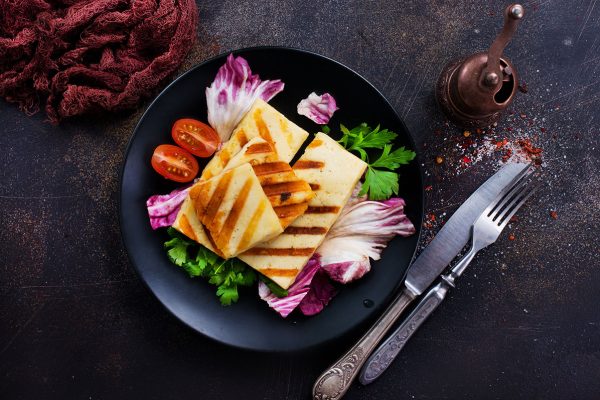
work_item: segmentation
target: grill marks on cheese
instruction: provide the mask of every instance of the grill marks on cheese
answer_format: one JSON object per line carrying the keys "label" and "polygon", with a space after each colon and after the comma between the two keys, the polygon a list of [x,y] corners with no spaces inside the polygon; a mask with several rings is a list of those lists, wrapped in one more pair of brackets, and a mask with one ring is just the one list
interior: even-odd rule
{"label": "grill marks on cheese", "polygon": [[189,195],[197,217],[207,229],[206,235],[220,251],[225,258],[230,258],[262,241],[270,239],[283,231],[278,218],[270,205],[250,164],[247,163],[231,169],[216,177],[198,183],[192,187]]}
{"label": "grill marks on cheese", "polygon": [[230,140],[223,144],[222,148],[208,163],[201,176],[201,180],[208,179],[217,175],[223,171],[231,159],[248,143],[254,138],[258,137],[273,145],[279,160],[289,163],[308,136],[307,132],[293,123],[267,103],[258,98],[231,135]]}
{"label": "grill marks on cheese", "polygon": [[[253,138],[230,163],[234,164],[238,162],[249,162],[253,169],[272,207],[279,218],[283,228],[287,227],[293,220],[304,213],[308,206],[308,202],[314,195],[310,185],[304,181],[298,179],[294,171],[287,162],[279,160],[273,146],[262,138]],[[226,169],[231,168],[227,164]]]}
{"label": "grill marks on cheese", "polygon": [[[294,281],[297,275],[321,243],[330,228],[338,217],[342,207],[346,203],[358,181],[366,169],[366,163],[348,152],[327,135],[319,133],[308,146],[305,153],[293,166],[293,171],[300,180],[307,182],[316,195],[309,201],[306,211],[292,222],[282,234],[271,240],[260,244],[239,255],[240,259],[269,277],[284,288],[288,288]],[[279,218],[289,210],[283,207],[276,210]]]}

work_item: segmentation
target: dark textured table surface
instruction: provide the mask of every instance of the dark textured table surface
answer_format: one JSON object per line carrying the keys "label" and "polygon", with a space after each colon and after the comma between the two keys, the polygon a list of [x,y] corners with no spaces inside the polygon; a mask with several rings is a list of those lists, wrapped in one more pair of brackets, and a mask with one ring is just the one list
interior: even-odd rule
{"label": "dark textured table surface", "polygon": [[[525,86],[497,128],[465,137],[462,130],[446,124],[433,99],[433,85],[443,64],[453,58],[486,48],[501,25],[502,4],[496,1],[326,1],[309,7],[305,1],[200,1],[200,38],[181,71],[212,55],[240,47],[260,45],[285,45],[311,50],[341,61],[360,73],[380,89],[404,119],[417,142],[426,178],[426,217],[422,244],[426,243],[470,192],[501,165],[507,148],[518,150],[518,139],[528,138],[541,149],[545,181],[541,191],[523,210],[498,243],[480,253],[449,298],[415,336],[401,356],[379,381],[365,388],[355,383],[347,399],[454,398],[597,399],[600,392],[600,239],[597,225],[600,197],[600,5],[594,0],[543,0],[524,3],[528,12],[506,54],[516,65]],[[0,204],[3,216],[0,239],[0,391],[2,399],[233,399],[307,399],[315,377],[357,338],[345,336],[329,346],[301,354],[259,354],[228,348],[194,333],[166,312],[136,275],[122,246],[117,214],[118,177],[125,147],[146,103],[136,112],[50,126],[41,114],[29,118],[10,105],[0,101],[2,162]]]}

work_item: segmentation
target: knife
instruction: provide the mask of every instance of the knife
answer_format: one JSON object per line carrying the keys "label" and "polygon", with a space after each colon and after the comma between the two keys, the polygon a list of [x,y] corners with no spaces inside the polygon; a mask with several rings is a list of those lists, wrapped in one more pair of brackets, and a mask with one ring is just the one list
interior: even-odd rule
{"label": "knife", "polygon": [[[449,290],[455,287],[455,280],[461,276],[477,251],[474,246],[477,222],[472,227],[472,238],[471,251],[455,264],[448,273],[440,276],[439,282],[423,296],[413,310],[385,341],[374,350],[361,369],[358,380],[364,385],[372,383],[388,368],[407,342],[422,324],[444,300]],[[527,177],[531,174],[533,168],[529,168],[519,175],[521,184],[527,181]],[[514,210],[505,209],[513,214],[521,205],[517,205]],[[487,240],[480,237],[478,242],[482,243]],[[486,216],[486,210],[477,221]],[[515,189],[511,186],[506,186],[506,190]],[[493,231],[488,235],[493,237]],[[486,243],[491,244],[495,239]],[[498,230],[503,231],[503,227]]]}
{"label": "knife", "polygon": [[525,173],[529,164],[521,163],[511,163],[506,165],[484,183],[465,201],[440,230],[436,236],[409,268],[403,289],[377,321],[355,345],[323,373],[316,381],[313,387],[313,400],[333,400],[340,399],[347,391],[370,354],[408,305],[427,288],[444,270],[467,243],[471,227],[477,218],[485,209],[500,193],[504,187],[512,183]]}

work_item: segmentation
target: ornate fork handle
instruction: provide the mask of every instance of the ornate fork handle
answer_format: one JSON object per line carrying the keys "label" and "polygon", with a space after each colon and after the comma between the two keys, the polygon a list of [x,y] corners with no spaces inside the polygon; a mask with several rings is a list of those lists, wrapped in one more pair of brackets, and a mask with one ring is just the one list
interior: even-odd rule
{"label": "ornate fork handle", "polygon": [[449,288],[449,284],[445,281],[441,281],[426,294],[416,307],[406,319],[386,341],[382,343],[368,359],[361,371],[359,378],[360,382],[364,385],[371,383],[379,377],[389,366],[412,336],[421,325],[441,303],[444,299]]}
{"label": "ornate fork handle", "polygon": [[364,336],[346,353],[332,365],[318,378],[313,387],[313,400],[336,400],[341,398],[345,394],[369,355],[401,314],[412,301],[415,297],[406,287],[402,292],[391,304],[384,313]]}

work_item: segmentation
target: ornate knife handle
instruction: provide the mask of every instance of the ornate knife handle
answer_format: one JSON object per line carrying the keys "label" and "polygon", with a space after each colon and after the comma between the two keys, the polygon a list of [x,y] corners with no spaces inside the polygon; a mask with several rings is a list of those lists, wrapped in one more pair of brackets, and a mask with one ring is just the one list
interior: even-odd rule
{"label": "ornate knife handle", "polygon": [[410,338],[422,324],[444,299],[449,288],[449,284],[445,281],[441,281],[425,295],[416,307],[406,319],[387,340],[380,345],[367,360],[360,373],[359,380],[363,385],[367,385],[377,379],[389,366],[393,361]]}
{"label": "ornate knife handle", "polygon": [[392,303],[378,320],[360,340],[346,353],[332,365],[318,378],[313,387],[313,400],[335,400],[339,399],[346,393],[357,374],[369,355],[405,309],[415,297],[406,287],[402,292]]}

